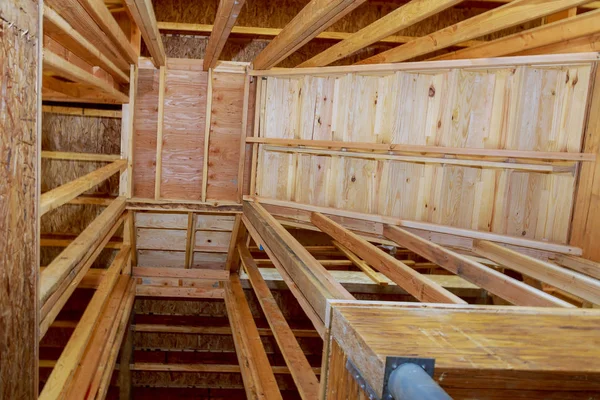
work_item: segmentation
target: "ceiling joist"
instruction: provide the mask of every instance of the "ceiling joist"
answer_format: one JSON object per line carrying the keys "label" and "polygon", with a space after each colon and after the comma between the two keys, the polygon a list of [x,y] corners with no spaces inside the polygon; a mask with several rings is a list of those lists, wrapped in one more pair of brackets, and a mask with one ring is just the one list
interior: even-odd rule
{"label": "ceiling joist", "polygon": [[150,0],[125,0],[125,4],[128,9],[130,14],[140,30],[141,34],[152,57],[153,62],[156,68],[166,65],[166,57],[161,37],[159,32],[153,7]]}
{"label": "ceiling joist", "polygon": [[206,48],[204,60],[204,70],[215,67],[220,55],[229,36],[236,22],[240,12],[246,0],[221,0],[217,12],[214,25]]}

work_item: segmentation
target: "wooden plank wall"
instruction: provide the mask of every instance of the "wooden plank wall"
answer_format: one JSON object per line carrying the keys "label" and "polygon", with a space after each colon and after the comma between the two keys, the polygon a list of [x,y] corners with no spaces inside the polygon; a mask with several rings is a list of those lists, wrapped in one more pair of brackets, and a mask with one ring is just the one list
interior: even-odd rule
{"label": "wooden plank wall", "polygon": [[[160,72],[149,63],[140,62],[139,88],[136,114],[134,150],[134,183],[133,196],[140,198],[153,198],[200,201],[238,201],[238,177],[244,96],[245,66],[238,63],[222,63],[210,73],[203,71],[202,60],[172,58],[167,60],[164,76],[164,92],[161,96]],[[207,183],[203,182],[204,165],[207,165]],[[209,142],[208,153],[204,153],[207,133]],[[207,103],[210,108],[210,118],[206,118]],[[202,196],[205,183],[206,187],[206,199]],[[161,168],[157,174],[156,165]],[[156,184],[157,176],[161,181]]]}
{"label": "wooden plank wall", "polygon": [[[373,73],[348,73],[335,76],[309,75],[262,77],[259,132],[255,136],[273,138],[423,145],[452,147],[565,152],[581,152],[592,64],[586,64],[535,67],[521,66],[498,68],[456,68],[433,71],[404,71]],[[340,154],[310,154],[311,150],[296,151],[283,147],[260,145],[255,194],[259,196],[460,227],[564,243],[568,240],[576,180],[575,172],[546,173],[500,168],[488,168],[375,159],[366,154],[353,158]]]}
{"label": "wooden plank wall", "polygon": [[40,38],[40,19],[38,2],[33,0],[3,0],[0,4],[0,52],[1,96],[0,103],[0,156],[2,163],[0,170],[0,241],[0,302],[2,309],[0,316],[0,398],[21,399],[38,398],[38,368],[39,312],[37,298],[37,289],[39,262],[39,220],[38,216],[41,121],[40,74],[41,51],[38,47]]}

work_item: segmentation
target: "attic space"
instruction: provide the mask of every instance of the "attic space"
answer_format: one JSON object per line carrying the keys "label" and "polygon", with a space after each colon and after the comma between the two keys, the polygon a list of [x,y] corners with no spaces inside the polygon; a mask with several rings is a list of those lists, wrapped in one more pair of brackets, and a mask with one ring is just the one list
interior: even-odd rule
{"label": "attic space", "polygon": [[152,400],[445,400],[600,399],[600,1],[574,0],[0,0],[0,400]]}

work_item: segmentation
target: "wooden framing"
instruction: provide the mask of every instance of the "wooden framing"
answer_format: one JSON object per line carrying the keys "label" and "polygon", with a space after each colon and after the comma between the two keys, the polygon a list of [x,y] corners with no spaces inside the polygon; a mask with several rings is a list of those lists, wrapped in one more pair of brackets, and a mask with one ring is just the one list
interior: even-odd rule
{"label": "wooden framing", "polygon": [[212,69],[209,69],[208,73],[207,96],[205,118],[204,150],[203,162],[202,191],[201,198],[203,202],[206,202],[207,195],[208,179],[208,170],[209,164],[208,160],[209,156],[209,149],[211,126],[212,104]]}
{"label": "wooden framing", "polygon": [[133,19],[137,25],[152,57],[153,64],[158,68],[166,66],[166,57],[162,40],[159,31],[153,7],[152,2],[148,0],[125,0],[124,3]]}
{"label": "wooden framing", "polygon": [[230,33],[245,2],[245,0],[220,0],[215,20],[206,49],[204,59],[204,70],[207,71],[211,68],[215,67],[224,46]]}
{"label": "wooden framing", "polygon": [[162,164],[163,135],[164,121],[164,101],[166,82],[166,66],[160,66],[159,79],[159,84],[158,107],[157,113],[158,117],[157,125],[156,158],[156,163],[154,197],[158,201],[161,197]]}

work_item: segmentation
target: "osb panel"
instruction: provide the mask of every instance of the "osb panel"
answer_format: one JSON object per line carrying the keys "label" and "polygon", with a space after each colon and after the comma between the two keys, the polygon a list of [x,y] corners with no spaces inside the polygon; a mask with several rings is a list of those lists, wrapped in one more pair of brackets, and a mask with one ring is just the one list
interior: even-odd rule
{"label": "osb panel", "polygon": [[2,309],[0,316],[0,357],[3,361],[3,366],[0,370],[0,398],[37,398],[37,332],[37,275],[39,258],[38,229],[36,224],[38,195],[37,150],[38,130],[37,115],[38,109],[36,87],[38,62],[37,45],[37,25],[38,17],[36,3],[32,1],[3,1],[0,7],[0,72],[1,76],[0,103],[0,158],[2,162],[0,173],[0,229],[2,236],[0,243],[0,302]]}
{"label": "osb panel", "polygon": [[206,101],[206,92],[208,73],[196,68],[188,68],[184,65],[180,66],[169,65],[167,69],[165,86],[161,186],[160,197],[174,199],[200,200],[202,195],[202,172],[204,160],[204,144]]}
{"label": "osb panel", "polygon": [[242,134],[242,121],[243,111],[245,74],[212,73],[212,102],[210,124],[210,131],[208,165],[208,176],[207,199],[214,199],[235,201],[238,197],[238,176],[240,157],[240,141]]}
{"label": "osb panel", "polygon": [[[452,147],[574,152],[580,152],[590,79],[591,65],[571,66],[542,67],[526,67],[486,70],[456,69],[434,73],[398,72],[381,76],[346,75],[334,78],[313,77],[268,78],[265,86],[266,98],[260,132],[265,137],[444,146]],[[263,146],[258,158],[257,193],[262,196],[466,228],[564,243],[567,239],[570,223],[576,179],[573,174],[549,174],[503,169],[480,168],[339,156],[299,154],[283,151],[265,150]]]}
{"label": "osb panel", "polygon": [[156,163],[157,131],[158,115],[159,71],[151,69],[139,69],[138,74],[138,86],[135,107],[134,139],[133,146],[133,197],[154,198]]}

